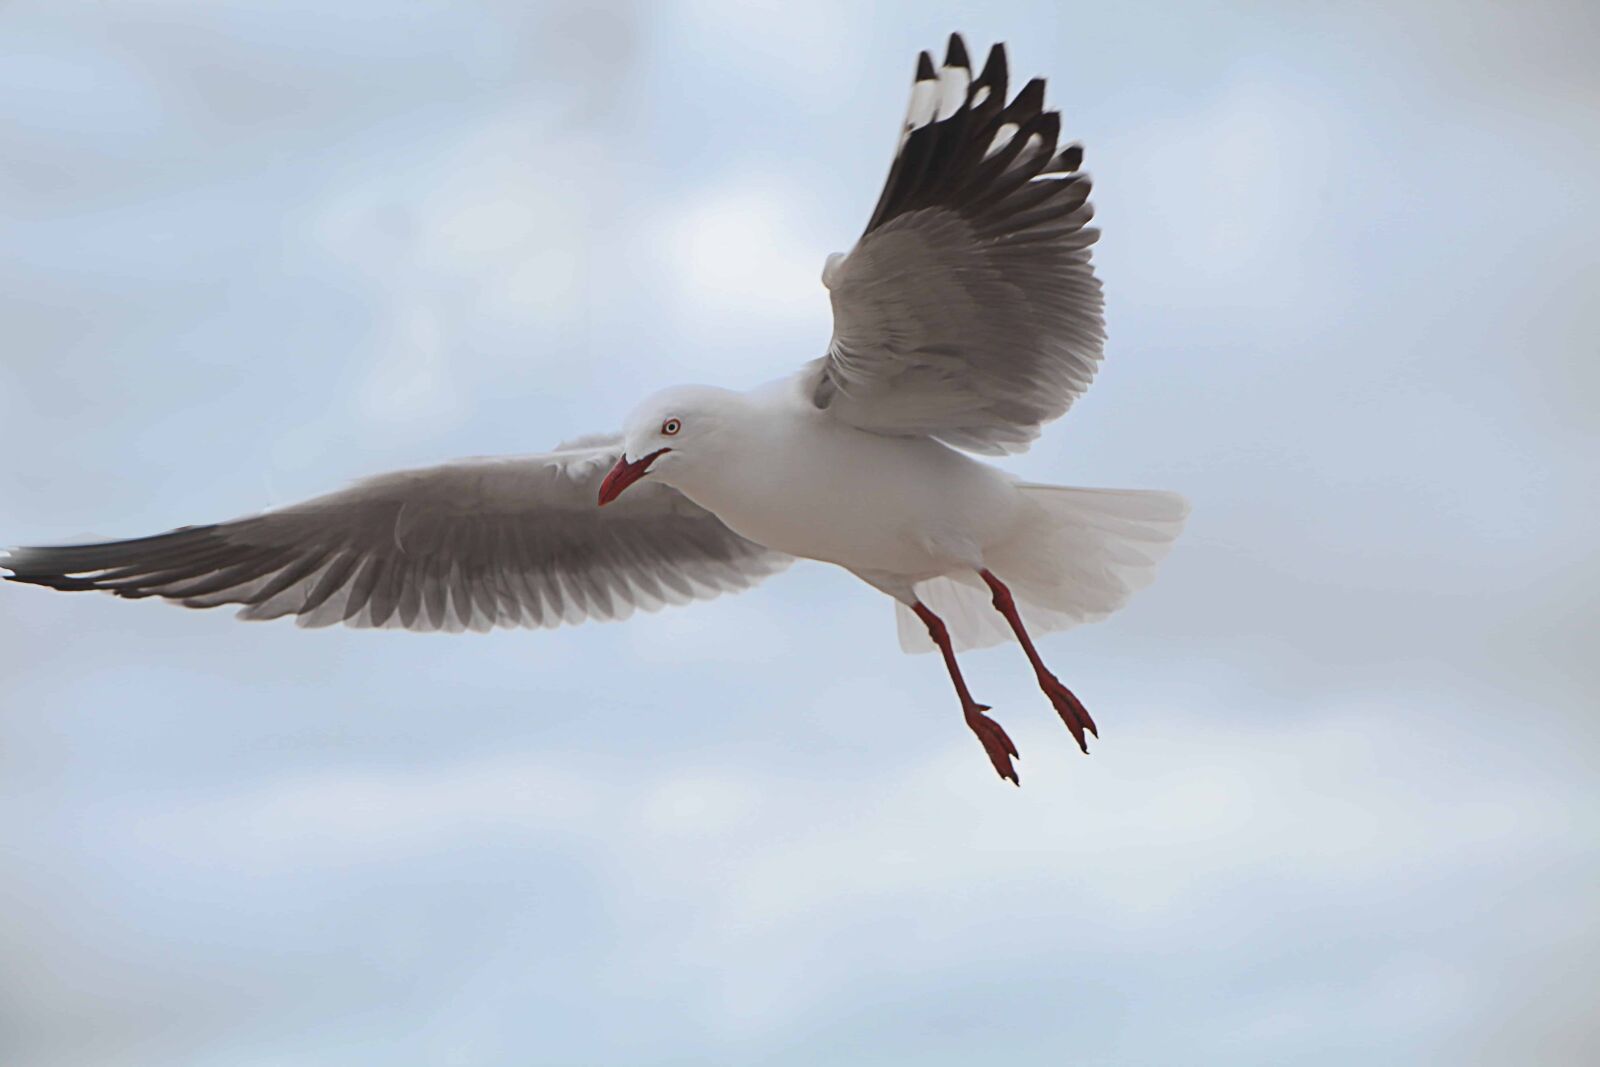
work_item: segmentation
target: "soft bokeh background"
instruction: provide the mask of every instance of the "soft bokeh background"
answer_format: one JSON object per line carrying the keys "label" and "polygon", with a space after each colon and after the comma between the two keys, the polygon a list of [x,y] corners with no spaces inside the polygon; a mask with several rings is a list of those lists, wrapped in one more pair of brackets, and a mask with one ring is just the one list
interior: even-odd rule
{"label": "soft bokeh background", "polygon": [[1053,482],[1177,488],[1196,502],[1192,526],[1156,586],[1114,621],[1047,640],[1044,651],[1104,726],[1095,756],[1079,758],[1013,648],[969,656],[968,676],[1022,746],[1023,790],[1000,785],[961,722],[938,662],[898,654],[889,602],[841,572],[804,564],[748,595],[608,626],[462,637],[295,629],[145,603],[0,587],[0,1062],[10,1065],[949,1064],[1568,1064],[1594,1054],[1600,955],[1597,608],[1600,280],[1600,9],[1593,4],[1143,5],[753,4],[128,2],[11,1],[0,16],[0,542],[136,535],[283,504],[371,472],[467,454],[526,451],[615,424],[644,390],[683,379],[751,385],[820,352],[829,325],[820,264],[858,234],[886,169],[916,52],[961,27],[976,50],[1006,38],[1017,74],[1043,73],[1096,172],[1113,343],[1100,382],[1014,469]]}

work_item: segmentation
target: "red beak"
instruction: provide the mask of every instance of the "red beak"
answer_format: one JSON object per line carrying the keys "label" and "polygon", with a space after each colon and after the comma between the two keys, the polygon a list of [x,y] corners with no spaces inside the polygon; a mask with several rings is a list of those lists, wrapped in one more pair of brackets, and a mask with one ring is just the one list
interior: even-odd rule
{"label": "red beak", "polygon": [[646,474],[654,460],[672,449],[662,448],[638,460],[629,461],[624,453],[606,476],[599,489],[598,505],[603,506],[613,501],[627,488]]}

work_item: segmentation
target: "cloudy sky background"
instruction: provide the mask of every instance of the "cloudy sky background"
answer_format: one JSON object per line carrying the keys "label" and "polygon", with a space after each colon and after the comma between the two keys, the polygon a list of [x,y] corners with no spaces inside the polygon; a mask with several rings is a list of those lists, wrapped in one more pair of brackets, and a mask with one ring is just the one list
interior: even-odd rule
{"label": "cloudy sky background", "polygon": [[1160,581],[1113,621],[1046,640],[1043,653],[1093,709],[1105,740],[1081,759],[1012,647],[970,655],[968,677],[1022,747],[1023,790],[1000,785],[960,719],[938,661],[898,653],[889,602],[841,572],[802,564],[750,594],[609,626],[463,637],[295,629],[158,605],[0,588],[0,1061],[15,1065],[941,1064],[1574,1063],[1595,1043],[1592,996],[1600,975],[1598,488],[1600,13],[1592,4],[1158,5],[743,4],[135,2],[10,1],[0,18],[0,544],[137,535],[290,502],[368,473],[468,454],[528,451],[617,424],[639,394],[679,380],[755,384],[817,354],[829,330],[820,264],[859,233],[888,164],[916,52],[961,27],[976,50],[1008,39],[1016,75],[1042,74],[1096,176],[1112,343],[1095,389],[1013,469],[1038,480],[1182,490],[1196,513]]}

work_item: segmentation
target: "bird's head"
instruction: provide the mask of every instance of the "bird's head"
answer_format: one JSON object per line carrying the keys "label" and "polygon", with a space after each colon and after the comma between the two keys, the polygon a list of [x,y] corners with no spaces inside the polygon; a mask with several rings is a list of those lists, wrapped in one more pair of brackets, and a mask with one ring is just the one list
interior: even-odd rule
{"label": "bird's head", "polygon": [[625,421],[622,456],[603,481],[598,495],[601,507],[617,498],[625,489],[647,475],[676,486],[678,478],[716,460],[715,441],[724,431],[737,394],[710,386],[680,386],[657,392],[640,403]]}

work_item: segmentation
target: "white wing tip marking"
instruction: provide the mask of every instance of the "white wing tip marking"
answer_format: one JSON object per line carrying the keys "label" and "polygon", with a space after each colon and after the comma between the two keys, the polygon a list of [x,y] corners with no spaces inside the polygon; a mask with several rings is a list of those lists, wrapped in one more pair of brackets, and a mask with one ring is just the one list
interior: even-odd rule
{"label": "white wing tip marking", "polygon": [[935,119],[941,122],[950,118],[964,105],[971,82],[971,71],[962,66],[946,66],[940,69],[938,84],[939,89],[938,102]]}
{"label": "white wing tip marking", "polygon": [[939,99],[939,82],[935,80],[922,80],[915,83],[906,119],[906,131],[910,132],[929,124],[935,117]]}

